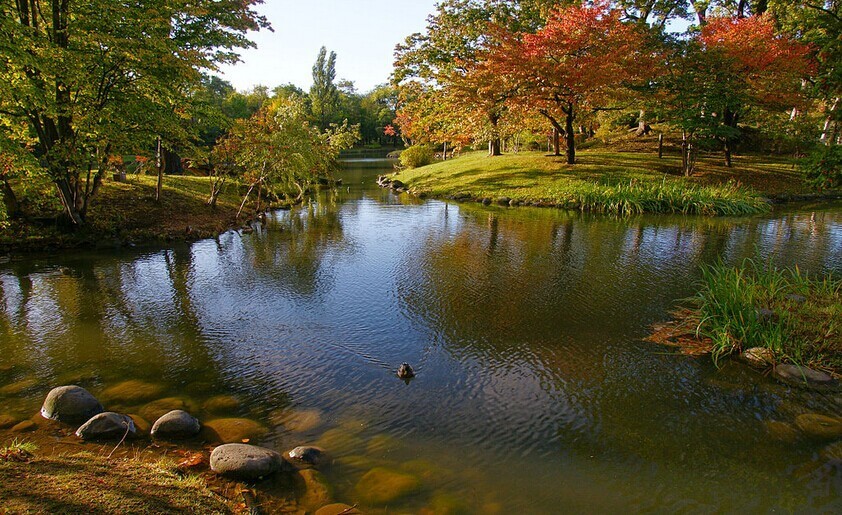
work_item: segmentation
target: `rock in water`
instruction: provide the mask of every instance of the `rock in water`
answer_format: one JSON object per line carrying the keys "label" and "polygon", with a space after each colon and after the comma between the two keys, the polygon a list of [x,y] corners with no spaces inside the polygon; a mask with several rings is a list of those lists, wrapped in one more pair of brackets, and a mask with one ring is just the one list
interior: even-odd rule
{"label": "rock in water", "polygon": [[818,414],[813,414],[809,413],[800,415],[795,419],[796,426],[803,432],[815,438],[827,440],[833,440],[842,438],[842,419]]}
{"label": "rock in water", "polygon": [[389,503],[418,490],[420,486],[418,479],[414,476],[380,467],[376,467],[364,475],[356,485],[356,491],[364,503],[380,505]]}
{"label": "rock in water", "polygon": [[210,468],[218,474],[240,479],[255,479],[266,476],[281,470],[283,462],[282,456],[273,450],[246,444],[231,443],[216,447],[211,454],[210,461]]}
{"label": "rock in water", "polygon": [[44,418],[69,423],[81,423],[104,411],[99,401],[85,389],[74,385],[68,385],[55,388],[49,392],[41,409],[41,414]]}
{"label": "rock in water", "polygon": [[244,440],[258,439],[267,433],[268,429],[264,426],[253,420],[240,418],[225,418],[212,420],[204,423],[204,432],[207,433],[207,438],[212,441],[227,443],[241,442]]}
{"label": "rock in water", "polygon": [[288,451],[287,455],[292,462],[297,465],[317,467],[325,458],[325,454],[324,450],[318,447],[310,446],[300,446]]}
{"label": "rock in water", "polygon": [[358,515],[362,513],[355,508],[349,505],[340,503],[335,503],[324,506],[316,511],[314,515]]}
{"label": "rock in water", "polygon": [[773,372],[773,376],[780,381],[793,386],[818,390],[834,390],[838,388],[838,382],[829,375],[823,372],[800,366],[791,364],[781,364],[774,367]]}
{"label": "rock in water", "polygon": [[194,436],[200,432],[200,424],[197,419],[185,411],[181,410],[173,410],[160,417],[153,425],[151,431],[151,435],[155,438],[188,438]]}
{"label": "rock in water", "polygon": [[311,511],[317,508],[333,502],[333,495],[331,487],[322,474],[315,470],[307,469],[297,472],[304,485],[304,492],[300,499],[300,504]]}
{"label": "rock in water", "polygon": [[753,347],[744,351],[741,356],[743,360],[747,362],[750,365],[759,368],[763,368],[774,364],[775,358],[773,351],[764,347]]}
{"label": "rock in water", "polygon": [[136,428],[132,419],[126,415],[119,414],[114,412],[104,412],[93,417],[84,424],[76,431],[76,435],[85,440],[121,439],[124,435],[130,436],[134,436],[136,432]]}

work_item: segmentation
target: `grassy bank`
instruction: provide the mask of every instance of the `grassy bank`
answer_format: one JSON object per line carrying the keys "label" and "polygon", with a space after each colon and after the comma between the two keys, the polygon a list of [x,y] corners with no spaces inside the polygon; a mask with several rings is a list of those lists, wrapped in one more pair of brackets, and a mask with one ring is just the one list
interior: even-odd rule
{"label": "grassy bank", "polygon": [[175,461],[163,458],[153,463],[131,458],[109,458],[85,452],[41,457],[33,446],[15,443],[0,449],[0,496],[3,513],[175,513],[231,513],[235,507],[231,501],[213,492],[203,478],[196,475],[178,473]]}
{"label": "grassy bank", "polygon": [[676,320],[657,329],[651,340],[677,345],[692,354],[710,352],[715,360],[756,347],[766,348],[772,353],[775,363],[793,363],[838,374],[842,374],[842,280],[826,277],[810,277],[793,268],[781,269],[760,264],[753,260],[746,260],[739,268],[721,264],[705,267],[699,292],[692,298],[691,307],[677,313]]}
{"label": "grassy bank", "polygon": [[141,243],[205,237],[223,232],[235,224],[235,216],[242,198],[237,184],[230,184],[218,199],[217,208],[213,209],[205,203],[210,193],[207,177],[169,176],[164,178],[161,202],[155,202],[155,176],[129,176],[125,184],[106,179],[94,199],[87,217],[89,224],[84,230],[72,232],[59,224],[61,208],[52,190],[52,183],[45,182],[41,185],[31,186],[21,200],[24,207],[24,218],[11,221],[8,228],[0,230],[0,251],[21,251],[134,242]]}
{"label": "grassy bank", "polygon": [[576,165],[567,165],[562,157],[551,157],[539,152],[524,152],[489,158],[485,152],[469,153],[452,160],[402,172],[395,177],[415,193],[442,198],[446,197],[469,200],[512,201],[520,203],[564,207],[589,211],[628,214],[648,212],[721,215],[726,214],[752,214],[768,211],[769,205],[762,195],[796,194],[806,192],[802,178],[790,159],[747,156],[735,157],[733,169],[720,165],[721,156],[699,159],[696,174],[690,178],[679,176],[680,161],[678,156],[668,155],[661,159],[653,152],[620,152],[610,149],[582,150],[578,155]]}

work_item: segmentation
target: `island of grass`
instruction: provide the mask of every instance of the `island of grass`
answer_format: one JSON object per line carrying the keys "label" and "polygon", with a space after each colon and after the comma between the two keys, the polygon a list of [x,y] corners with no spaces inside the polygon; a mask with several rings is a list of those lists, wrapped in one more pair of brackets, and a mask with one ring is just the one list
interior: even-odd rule
{"label": "island of grass", "polygon": [[732,168],[725,167],[719,155],[699,157],[697,171],[692,177],[680,176],[681,163],[679,155],[666,155],[659,159],[656,152],[626,151],[620,147],[587,148],[577,155],[577,165],[567,165],[563,157],[548,156],[541,152],[519,152],[490,157],[484,152],[470,152],[454,159],[403,171],[391,179],[399,181],[413,194],[437,198],[557,207],[594,212],[620,214],[655,213],[673,213],[715,215],[745,215],[763,213],[770,209],[770,198],[809,194],[793,158],[761,156],[735,156]]}
{"label": "island of grass", "polygon": [[823,371],[834,378],[842,375],[842,280],[828,276],[810,276],[795,268],[779,268],[747,258],[740,266],[729,266],[721,263],[705,267],[699,291],[690,301],[688,307],[677,311],[675,320],[657,327],[649,340],[679,347],[688,354],[711,354],[716,362],[730,355],[739,355],[754,365],[765,368],[787,363],[815,371]]}

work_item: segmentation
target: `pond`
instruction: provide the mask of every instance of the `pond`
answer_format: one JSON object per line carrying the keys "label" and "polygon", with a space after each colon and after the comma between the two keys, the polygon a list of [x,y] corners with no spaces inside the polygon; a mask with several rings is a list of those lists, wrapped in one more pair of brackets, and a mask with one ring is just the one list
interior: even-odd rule
{"label": "pond", "polygon": [[[753,218],[648,217],[618,218],[536,208],[510,208],[420,200],[377,188],[374,178],[392,165],[386,161],[356,161],[342,170],[343,187],[299,208],[274,213],[252,234],[229,232],[214,239],[156,249],[75,252],[8,259],[0,265],[0,415],[30,418],[51,386],[75,382],[112,401],[105,408],[138,412],[156,398],[177,398],[204,422],[219,417],[247,417],[268,429],[252,441],[282,451],[307,442],[323,446],[333,459],[326,471],[337,500],[369,509],[526,513],[617,511],[830,511],[842,509],[842,455],[793,431],[795,416],[808,412],[839,416],[842,396],[792,390],[738,364],[716,368],[708,358],[689,358],[643,340],[652,324],[667,319],[677,300],[693,294],[701,264],[755,257],[817,273],[842,273],[842,205],[804,205]],[[360,480],[374,468],[385,480],[412,485],[401,495],[373,495]],[[393,374],[404,360],[414,367],[418,376],[407,385]],[[121,397],[112,388],[129,379],[134,394]]]}

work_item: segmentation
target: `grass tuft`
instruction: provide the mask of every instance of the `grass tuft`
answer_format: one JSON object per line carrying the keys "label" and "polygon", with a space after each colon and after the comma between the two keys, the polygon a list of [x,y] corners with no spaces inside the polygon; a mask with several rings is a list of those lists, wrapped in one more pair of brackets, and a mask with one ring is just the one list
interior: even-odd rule
{"label": "grass tuft", "polygon": [[842,281],[829,276],[813,277],[803,273],[797,267],[780,269],[748,258],[738,267],[730,267],[720,263],[703,268],[702,288],[693,300],[698,307],[698,333],[712,340],[712,353],[715,360],[754,347],[765,347],[773,352],[778,362],[788,362],[834,372],[842,372]]}

